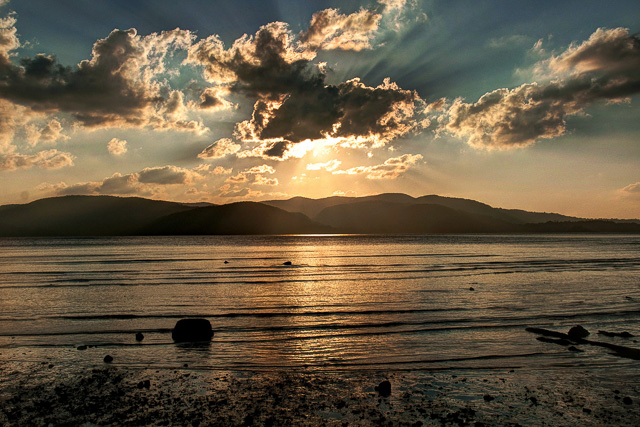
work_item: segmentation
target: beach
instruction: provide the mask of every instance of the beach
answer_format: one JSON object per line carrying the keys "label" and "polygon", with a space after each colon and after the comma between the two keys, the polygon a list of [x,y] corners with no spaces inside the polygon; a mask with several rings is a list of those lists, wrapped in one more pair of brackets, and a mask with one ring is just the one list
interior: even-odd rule
{"label": "beach", "polygon": [[[228,236],[147,238],[7,239],[1,241],[0,272],[0,425],[410,425],[636,425],[640,424],[640,367],[638,359],[640,328],[639,238],[635,236],[477,236]],[[174,343],[171,329],[182,319],[209,319],[214,333],[211,343],[196,346]],[[569,330],[579,324],[590,333],[582,338],[568,337]]]}
{"label": "beach", "polygon": [[[82,368],[62,374],[49,364],[24,364],[3,383],[0,399],[0,424],[9,426],[86,425],[265,425],[410,425],[637,425],[640,421],[640,386],[636,380],[614,370],[557,369],[540,371],[521,369],[442,372],[386,372],[382,371],[321,373],[310,371],[233,372],[200,370],[182,366],[174,369],[131,369],[114,363],[97,365],[93,369]],[[391,383],[391,395],[383,396],[374,388],[385,379]]]}

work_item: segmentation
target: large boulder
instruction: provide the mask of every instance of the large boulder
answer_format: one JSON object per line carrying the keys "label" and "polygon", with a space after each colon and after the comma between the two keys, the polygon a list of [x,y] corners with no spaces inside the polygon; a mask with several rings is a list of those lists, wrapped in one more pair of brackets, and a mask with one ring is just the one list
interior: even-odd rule
{"label": "large boulder", "polygon": [[176,324],[172,332],[172,337],[175,342],[194,342],[211,341],[214,334],[210,322],[205,319],[181,319]]}

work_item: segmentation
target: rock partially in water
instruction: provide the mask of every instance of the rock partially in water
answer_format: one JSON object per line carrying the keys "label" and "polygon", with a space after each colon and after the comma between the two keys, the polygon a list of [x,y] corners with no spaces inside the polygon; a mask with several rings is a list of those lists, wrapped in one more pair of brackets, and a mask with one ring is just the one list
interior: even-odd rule
{"label": "rock partially in water", "polygon": [[570,339],[575,340],[580,340],[585,338],[590,335],[589,331],[580,325],[576,325],[569,330],[568,335]]}
{"label": "rock partially in water", "polygon": [[483,399],[487,402],[493,401],[495,398],[489,394],[485,394],[483,397]]}
{"label": "rock partially in water", "polygon": [[377,391],[378,392],[380,396],[386,397],[390,396],[391,392],[391,385],[389,381],[387,380],[383,380],[379,385],[375,387],[375,391]]}
{"label": "rock partially in water", "polygon": [[113,357],[109,355],[106,355],[103,360],[106,363],[111,363],[113,361]]}
{"label": "rock partially in water", "polygon": [[77,350],[81,350],[79,351],[86,350],[88,348],[87,345],[81,345],[77,347]]}
{"label": "rock partially in water", "polygon": [[623,398],[623,403],[629,405],[633,403],[632,399],[630,398],[632,397],[627,396]]}
{"label": "rock partially in water", "polygon": [[214,334],[210,322],[206,319],[181,319],[176,324],[172,333],[172,339],[176,342],[196,342],[211,341]]}
{"label": "rock partially in water", "polygon": [[144,339],[144,335],[140,332],[138,332],[135,336],[136,341],[140,342],[141,341]]}
{"label": "rock partially in water", "polygon": [[283,264],[283,265],[288,266],[292,265],[292,262],[290,261],[285,261]]}

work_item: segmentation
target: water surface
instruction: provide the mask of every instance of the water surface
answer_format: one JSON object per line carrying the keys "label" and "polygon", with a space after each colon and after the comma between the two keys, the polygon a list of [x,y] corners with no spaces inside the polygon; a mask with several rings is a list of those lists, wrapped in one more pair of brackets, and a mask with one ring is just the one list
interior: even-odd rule
{"label": "water surface", "polygon": [[[173,367],[186,363],[200,369],[269,369],[282,367],[316,369],[450,369],[588,367],[626,366],[637,371],[637,361],[612,356],[606,349],[585,346],[583,353],[574,353],[561,346],[540,342],[524,327],[533,326],[565,331],[577,323],[592,331],[592,339],[640,348],[636,339],[607,338],[596,334],[598,330],[640,332],[640,236],[612,235],[458,235],[444,236],[242,236],[27,239],[0,239],[0,355],[6,362],[47,360],[57,364],[100,363],[106,352],[114,356],[114,363],[144,367]],[[170,330],[183,317],[209,318],[216,333],[211,345],[197,348],[173,345]],[[146,338],[139,344],[133,336],[140,330]],[[75,350],[80,345],[97,345],[84,351]]]}

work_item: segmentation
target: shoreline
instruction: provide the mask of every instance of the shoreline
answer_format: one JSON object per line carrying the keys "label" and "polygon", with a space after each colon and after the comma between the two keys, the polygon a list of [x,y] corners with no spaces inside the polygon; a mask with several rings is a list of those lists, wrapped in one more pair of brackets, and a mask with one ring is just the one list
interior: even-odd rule
{"label": "shoreline", "polygon": [[[23,363],[19,372],[7,372],[6,364],[1,373],[3,380],[0,387],[0,424],[9,426],[30,425],[225,425],[407,425],[541,425],[638,425],[640,421],[640,383],[618,368],[585,369],[560,367],[547,370],[509,369],[439,371],[345,371],[341,372],[287,371],[203,371],[183,366],[175,369],[136,368],[106,364],[62,370],[51,364]],[[391,383],[391,395],[383,396],[374,389],[385,379]]]}

